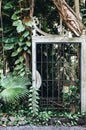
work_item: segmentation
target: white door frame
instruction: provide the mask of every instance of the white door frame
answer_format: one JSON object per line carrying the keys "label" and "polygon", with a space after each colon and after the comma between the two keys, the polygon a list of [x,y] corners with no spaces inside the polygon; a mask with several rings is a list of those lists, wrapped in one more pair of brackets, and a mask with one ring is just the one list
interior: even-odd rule
{"label": "white door frame", "polygon": [[77,37],[73,38],[63,37],[57,35],[55,36],[32,36],[32,86],[35,87],[36,87],[36,44],[39,43],[43,42],[47,43],[52,42],[58,42],[56,43],[61,42],[61,43],[63,42],[67,42],[71,43],[75,42],[73,43],[77,42],[75,43],[81,43],[81,111],[86,111],[86,36],[84,35],[80,36],[82,37]]}

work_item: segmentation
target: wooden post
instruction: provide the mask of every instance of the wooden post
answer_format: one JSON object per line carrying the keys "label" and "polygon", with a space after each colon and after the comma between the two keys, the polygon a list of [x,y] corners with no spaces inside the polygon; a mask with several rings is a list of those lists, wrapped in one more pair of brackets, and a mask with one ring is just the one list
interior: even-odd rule
{"label": "wooden post", "polygon": [[32,86],[35,87],[36,87],[36,44],[33,40],[32,38]]}
{"label": "wooden post", "polygon": [[86,37],[84,34],[81,38],[82,40],[81,53],[81,111],[86,111]]}

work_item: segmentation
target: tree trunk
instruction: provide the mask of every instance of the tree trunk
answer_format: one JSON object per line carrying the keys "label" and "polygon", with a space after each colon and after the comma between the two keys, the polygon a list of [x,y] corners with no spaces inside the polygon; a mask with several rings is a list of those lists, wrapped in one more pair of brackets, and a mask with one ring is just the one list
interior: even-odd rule
{"label": "tree trunk", "polygon": [[80,17],[80,13],[79,6],[79,0],[74,0],[75,7],[75,11],[77,16]]}
{"label": "tree trunk", "polygon": [[66,0],[52,0],[57,8],[60,15],[67,26],[76,36],[80,36],[82,33],[82,29],[83,31],[84,26],[80,20],[80,19],[76,14],[69,6],[65,1]]}
{"label": "tree trunk", "polygon": [[30,7],[30,16],[32,19],[34,12],[34,0],[31,0]]}

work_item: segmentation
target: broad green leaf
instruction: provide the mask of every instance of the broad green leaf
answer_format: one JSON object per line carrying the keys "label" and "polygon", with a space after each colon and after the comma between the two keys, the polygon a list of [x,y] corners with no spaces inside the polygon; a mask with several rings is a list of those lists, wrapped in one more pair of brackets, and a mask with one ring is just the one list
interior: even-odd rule
{"label": "broad green leaf", "polygon": [[11,2],[9,2],[5,4],[4,9],[8,10],[6,9],[12,9],[13,7]]}
{"label": "broad green leaf", "polygon": [[24,76],[25,75],[25,71],[20,74],[22,76]]}
{"label": "broad green leaf", "polygon": [[14,48],[14,44],[5,44],[5,48],[6,50],[10,50]]}
{"label": "broad green leaf", "polygon": [[26,52],[29,54],[31,54],[31,51],[29,50]]}
{"label": "broad green leaf", "polygon": [[17,50],[18,54],[19,53],[23,50],[22,49],[20,46]]}
{"label": "broad green leaf", "polygon": [[19,74],[20,73],[25,71],[25,68],[21,68],[21,70],[19,70]]}
{"label": "broad green leaf", "polygon": [[8,38],[4,38],[4,42],[7,43],[13,43],[18,42],[18,38],[16,37],[6,37]]}
{"label": "broad green leaf", "polygon": [[29,35],[29,31],[25,31],[23,35],[24,39],[25,38]]}
{"label": "broad green leaf", "polygon": [[30,22],[25,22],[25,25],[31,27],[32,27],[32,21],[28,21]]}
{"label": "broad green leaf", "polygon": [[14,20],[18,20],[19,19],[19,15],[18,17],[15,13],[12,15],[12,19]]}
{"label": "broad green leaf", "polygon": [[13,26],[18,26],[23,23],[22,22],[21,20],[20,20],[15,21],[13,22]]}
{"label": "broad green leaf", "polygon": [[25,26],[23,24],[21,20],[18,20],[13,22],[13,26],[16,26],[17,28],[17,32],[19,33],[24,31],[25,30]]}
{"label": "broad green leaf", "polygon": [[86,11],[86,8],[82,8],[81,11]]}
{"label": "broad green leaf", "polygon": [[18,55],[18,53],[19,52],[15,51],[12,53],[12,57],[14,57]]}
{"label": "broad green leaf", "polygon": [[19,66],[18,64],[15,68],[15,70],[18,70],[23,68],[23,65],[21,63]]}
{"label": "broad green leaf", "polygon": [[24,31],[25,30],[25,26],[23,24],[19,24],[21,25],[17,26],[17,32],[19,33]]}
{"label": "broad green leaf", "polygon": [[18,42],[19,47],[20,46],[22,46],[26,43],[22,42]]}
{"label": "broad green leaf", "polygon": [[24,48],[25,52],[28,48],[26,45]]}
{"label": "broad green leaf", "polygon": [[29,48],[31,46],[31,42],[27,41],[26,44]]}
{"label": "broad green leaf", "polygon": [[26,38],[29,40],[32,38],[29,36]]}
{"label": "broad green leaf", "polygon": [[22,56],[20,56],[20,58],[16,60],[15,64],[17,64],[21,62],[21,64],[24,60],[24,57]]}
{"label": "broad green leaf", "polygon": [[21,43],[24,39],[23,37],[20,37],[19,41],[20,40]]}
{"label": "broad green leaf", "polygon": [[19,59],[22,63],[24,61],[24,57],[22,56],[21,55]]}
{"label": "broad green leaf", "polygon": [[15,62],[15,65],[21,62],[20,61],[18,58]]}

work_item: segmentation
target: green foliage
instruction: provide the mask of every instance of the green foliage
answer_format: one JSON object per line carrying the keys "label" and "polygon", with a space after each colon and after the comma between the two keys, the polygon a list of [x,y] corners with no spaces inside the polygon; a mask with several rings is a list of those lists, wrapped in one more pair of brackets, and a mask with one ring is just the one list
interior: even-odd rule
{"label": "green foliage", "polygon": [[18,33],[20,33],[24,31],[25,30],[25,26],[23,24],[21,20],[18,20],[13,22],[13,26],[16,26],[16,29]]}
{"label": "green foliage", "polygon": [[[63,89],[63,94],[64,104],[65,106],[70,108],[72,103],[73,104],[76,106],[79,106],[80,102],[80,97],[79,88],[76,86],[69,86],[69,88],[68,88],[64,90]],[[70,102],[69,103],[69,101],[70,101]]]}
{"label": "green foliage", "polygon": [[82,3],[81,2],[80,9],[82,17],[82,21],[86,27],[86,8],[84,4]]}
{"label": "green foliage", "polygon": [[38,116],[38,118],[41,124],[44,125],[48,125],[48,123],[51,118],[53,114],[51,111],[42,111],[44,112],[40,112]]}
{"label": "green foliage", "polygon": [[[3,13],[2,12],[3,20],[3,26],[4,26],[3,30],[4,36],[3,40],[4,46],[4,55],[6,56],[6,60],[11,71],[14,72],[15,76],[17,74],[23,76],[27,73],[29,72],[29,67],[27,72],[26,64],[26,60],[23,54],[24,54],[24,52],[28,54],[26,55],[30,55],[31,53],[31,36],[31,32],[32,22],[31,20],[25,21],[24,22],[24,18],[28,18],[29,20],[29,8],[30,10],[28,3],[26,5],[26,1],[22,0],[22,1],[17,0],[19,1],[14,0],[16,1],[13,0],[9,2],[8,0],[4,0],[3,3],[2,9]],[[28,16],[27,17],[27,13],[28,11]],[[11,63],[9,62],[12,61]]]}
{"label": "green foliage", "polygon": [[38,104],[39,97],[38,90],[36,87],[30,87],[29,94],[29,108],[31,112],[31,115],[34,116],[38,114],[39,105]]}
{"label": "green foliage", "polygon": [[1,85],[0,99],[1,99],[5,102],[16,102],[14,101],[21,99],[19,98],[24,98],[26,94],[27,95],[28,94],[28,90],[26,86],[30,84],[30,82],[24,77],[17,76],[15,77],[11,75],[7,75],[7,77],[6,77],[2,75],[1,74],[0,87]]}
{"label": "green foliage", "polygon": [[[57,28],[55,26],[56,23],[58,27],[60,24],[60,19],[58,11],[55,7],[52,1],[53,0],[42,0],[38,1],[40,0],[35,0],[35,7],[34,16],[37,16],[39,18],[41,26],[41,29],[45,31],[46,32],[50,33],[57,34],[59,33]],[[81,10],[82,16],[82,20],[85,25],[86,25],[86,21],[85,23],[86,20],[86,16],[85,18],[86,14],[86,9],[85,9],[86,7],[83,5],[82,7],[81,5],[82,11]],[[73,8],[74,11],[74,0],[65,0],[71,8]],[[63,24],[64,28],[68,29],[67,28],[65,25],[66,24]]]}
{"label": "green foliage", "polygon": [[35,126],[44,125],[53,125],[60,126],[58,125],[69,126],[73,126],[78,125],[78,122],[81,117],[83,120],[83,116],[86,117],[86,113],[84,113],[80,114],[79,112],[75,114],[67,112],[59,112],[55,115],[57,116],[54,116],[54,112],[50,111],[47,111],[39,112],[38,115],[35,115],[34,118],[31,114],[30,116],[30,111],[25,112],[27,111],[24,110],[22,109],[20,110],[19,110],[15,112],[11,110],[8,114],[0,114],[0,125],[6,126],[7,125],[13,125],[11,126],[16,125],[16,126],[23,125],[28,125],[26,124],[33,125],[37,125]]}

